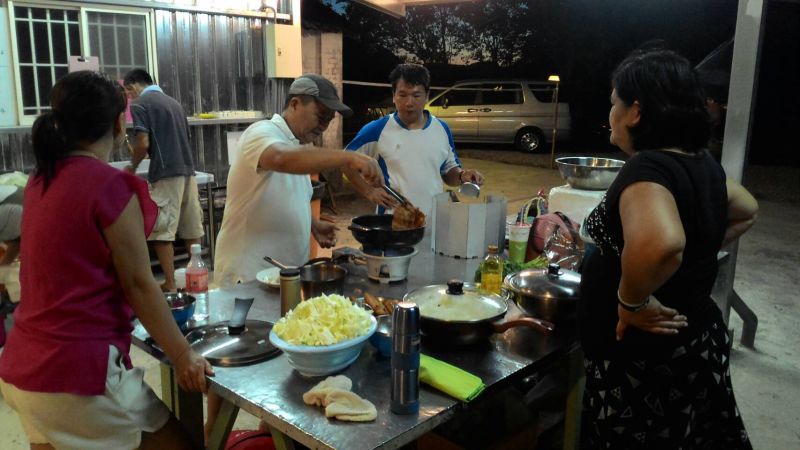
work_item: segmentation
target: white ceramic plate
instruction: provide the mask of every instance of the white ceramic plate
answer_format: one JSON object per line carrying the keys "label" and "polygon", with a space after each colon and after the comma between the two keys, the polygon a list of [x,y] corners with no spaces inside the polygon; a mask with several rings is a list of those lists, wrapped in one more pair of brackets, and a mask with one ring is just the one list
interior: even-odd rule
{"label": "white ceramic plate", "polygon": [[280,287],[280,268],[269,268],[261,271],[256,274],[256,277],[258,281],[263,283],[270,287],[276,288]]}

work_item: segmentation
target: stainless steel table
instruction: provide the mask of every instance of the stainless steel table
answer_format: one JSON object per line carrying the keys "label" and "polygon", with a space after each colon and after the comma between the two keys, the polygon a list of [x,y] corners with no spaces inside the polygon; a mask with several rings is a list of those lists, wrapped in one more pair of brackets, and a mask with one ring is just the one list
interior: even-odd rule
{"label": "stainless steel table", "polygon": [[[374,403],[378,412],[377,420],[369,423],[347,423],[326,419],[321,408],[306,406],[301,395],[319,381],[302,377],[289,365],[284,355],[255,365],[232,368],[215,367],[216,375],[210,379],[211,390],[221,395],[225,401],[209,442],[209,448],[222,448],[240,407],[271,425],[277,445],[291,448],[295,440],[310,448],[337,449],[393,449],[410,442],[448,420],[465,408],[464,404],[428,386],[421,386],[419,414],[407,416],[393,415],[389,410],[389,360],[377,358],[374,349],[368,344],[357,361],[342,373],[353,380],[353,391]],[[577,348],[577,333],[573,328],[561,326],[553,336],[545,337],[528,328],[516,328],[495,336],[481,346],[457,349],[442,349],[431,347],[423,338],[423,352],[468,371],[482,378],[487,387],[482,396],[490,395],[554,364]],[[478,260],[456,259],[433,254],[424,242],[419,244],[420,253],[412,259],[409,277],[406,281],[385,285],[369,280],[364,266],[347,265],[350,271],[345,288],[347,294],[357,295],[364,291],[383,296],[400,298],[408,291],[420,286],[445,283],[449,278],[472,279]],[[250,282],[228,289],[210,291],[211,321],[227,320],[235,297],[255,297],[249,318],[276,321],[279,317],[279,291],[265,287],[257,282]],[[140,326],[135,330],[135,344],[163,362],[162,381],[165,397],[184,424],[197,435],[202,436],[202,412],[195,411],[203,403],[190,394],[174,391],[174,380],[161,351],[145,342],[146,334]],[[522,314],[511,302],[507,317]],[[574,424],[567,423],[567,428],[574,431]],[[189,410],[184,405],[187,401],[193,405]]]}

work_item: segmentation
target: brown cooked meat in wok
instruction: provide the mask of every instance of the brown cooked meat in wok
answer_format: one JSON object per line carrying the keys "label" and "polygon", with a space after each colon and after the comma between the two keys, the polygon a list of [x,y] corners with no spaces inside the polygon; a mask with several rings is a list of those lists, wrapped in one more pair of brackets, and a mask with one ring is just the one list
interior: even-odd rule
{"label": "brown cooked meat in wok", "polygon": [[394,230],[403,230],[424,227],[426,217],[420,210],[408,202],[407,202],[402,205],[395,208],[393,213],[392,228]]}

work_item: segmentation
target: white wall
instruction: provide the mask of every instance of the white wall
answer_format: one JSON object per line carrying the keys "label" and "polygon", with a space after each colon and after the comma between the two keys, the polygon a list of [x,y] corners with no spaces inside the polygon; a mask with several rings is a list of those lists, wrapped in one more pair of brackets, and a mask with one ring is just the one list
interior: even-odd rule
{"label": "white wall", "polygon": [[[341,99],[343,93],[342,38],[341,33],[328,33],[304,30],[302,37],[302,55],[303,73],[316,73],[328,78],[336,87]],[[337,114],[322,137],[322,146],[337,148],[343,148],[342,122],[341,115]]]}
{"label": "white wall", "polygon": [[11,50],[8,17],[8,9],[5,7],[0,7],[0,126],[12,126],[17,125],[16,103],[15,98],[16,91],[13,81],[13,70],[11,56]]}

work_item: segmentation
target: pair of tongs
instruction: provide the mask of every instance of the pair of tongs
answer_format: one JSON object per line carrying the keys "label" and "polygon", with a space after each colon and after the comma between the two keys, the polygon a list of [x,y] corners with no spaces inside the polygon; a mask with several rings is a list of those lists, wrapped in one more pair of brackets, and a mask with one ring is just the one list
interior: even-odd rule
{"label": "pair of tongs", "polygon": [[406,204],[410,205],[410,202],[402,195],[387,185],[383,185],[383,189],[399,202],[400,206],[405,206]]}

